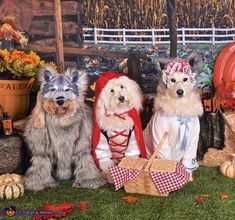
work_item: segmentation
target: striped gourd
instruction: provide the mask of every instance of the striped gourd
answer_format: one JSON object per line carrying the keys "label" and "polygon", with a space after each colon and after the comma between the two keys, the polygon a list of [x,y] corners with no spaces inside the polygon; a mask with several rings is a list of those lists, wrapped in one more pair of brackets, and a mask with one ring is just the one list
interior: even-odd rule
{"label": "striped gourd", "polygon": [[235,154],[232,154],[233,158],[232,161],[228,161],[223,163],[220,167],[220,170],[223,175],[228,177],[231,178],[235,179]]}
{"label": "striped gourd", "polygon": [[13,174],[8,173],[1,175],[0,176],[0,184],[9,183],[22,183],[22,181],[23,181],[21,176],[17,174]]}
{"label": "striped gourd", "polygon": [[4,184],[0,184],[0,199],[15,199],[21,197],[24,193],[24,188],[22,184],[23,183],[2,183]]}

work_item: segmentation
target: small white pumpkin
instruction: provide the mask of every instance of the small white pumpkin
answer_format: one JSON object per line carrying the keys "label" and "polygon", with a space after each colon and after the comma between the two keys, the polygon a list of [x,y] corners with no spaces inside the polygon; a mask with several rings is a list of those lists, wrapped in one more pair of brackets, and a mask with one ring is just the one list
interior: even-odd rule
{"label": "small white pumpkin", "polygon": [[23,183],[3,183],[1,184],[0,185],[0,199],[15,199],[21,197],[24,193],[24,188],[22,184]]}
{"label": "small white pumpkin", "polygon": [[23,181],[22,177],[20,175],[12,173],[13,174],[7,173],[6,174],[0,175],[0,184],[11,183],[22,183]]}
{"label": "small white pumpkin", "polygon": [[235,154],[232,154],[233,158],[232,161],[228,161],[223,163],[220,167],[220,170],[223,175],[228,177],[231,178],[235,179]]}

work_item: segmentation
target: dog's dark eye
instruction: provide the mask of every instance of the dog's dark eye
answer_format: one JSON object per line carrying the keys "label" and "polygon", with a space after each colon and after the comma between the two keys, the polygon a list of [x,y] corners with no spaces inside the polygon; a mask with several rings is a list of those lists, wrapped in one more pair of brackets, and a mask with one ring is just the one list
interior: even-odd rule
{"label": "dog's dark eye", "polygon": [[112,89],[109,91],[113,93],[114,91],[114,89]]}
{"label": "dog's dark eye", "polygon": [[173,78],[172,77],[171,82],[175,83],[177,81]]}
{"label": "dog's dark eye", "polygon": [[183,82],[185,82],[189,79],[187,78],[185,78],[184,77]]}
{"label": "dog's dark eye", "polygon": [[50,91],[52,92],[56,90],[55,88],[51,88]]}
{"label": "dog's dark eye", "polygon": [[121,84],[120,88],[123,89],[124,88]]}
{"label": "dog's dark eye", "polygon": [[67,92],[71,90],[68,88],[64,90],[66,91],[64,92]]}

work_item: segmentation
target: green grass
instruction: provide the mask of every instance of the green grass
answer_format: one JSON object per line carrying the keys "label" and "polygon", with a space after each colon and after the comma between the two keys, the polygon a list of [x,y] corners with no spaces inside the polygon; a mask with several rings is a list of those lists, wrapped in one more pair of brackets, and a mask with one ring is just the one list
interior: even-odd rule
{"label": "green grass", "polygon": [[[192,182],[188,183],[185,187],[180,190],[170,193],[168,197],[159,197],[135,194],[133,195],[142,199],[134,203],[127,203],[120,199],[124,196],[129,195],[122,189],[116,192],[114,190],[114,186],[104,187],[94,190],[72,188],[72,184],[71,181],[63,181],[59,183],[59,186],[53,189],[46,189],[36,193],[28,192],[22,197],[16,200],[8,201],[0,201],[0,207],[3,208],[12,205],[22,209],[35,209],[45,204],[50,203],[61,204],[67,202],[71,202],[76,205],[82,200],[87,200],[88,207],[84,212],[79,212],[76,206],[66,219],[117,220],[136,220],[140,219],[147,220],[153,219],[170,220],[195,220],[199,219],[202,220],[218,220],[227,219],[225,220],[235,219],[235,180],[224,177],[220,172],[218,168],[209,168],[201,167],[196,171],[194,173],[196,179]],[[210,197],[204,198],[205,202],[203,203],[198,203],[194,200],[201,194],[208,194]],[[231,196],[227,199],[221,200],[218,195],[227,193]],[[16,218],[19,219],[26,219],[26,217],[22,218]]]}

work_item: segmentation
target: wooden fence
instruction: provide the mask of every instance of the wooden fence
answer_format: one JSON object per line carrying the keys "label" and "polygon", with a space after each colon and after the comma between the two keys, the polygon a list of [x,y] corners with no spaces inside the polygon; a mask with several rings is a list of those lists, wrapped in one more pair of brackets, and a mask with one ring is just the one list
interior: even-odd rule
{"label": "wooden fence", "polygon": [[[114,44],[127,45],[134,44],[132,45],[143,44],[155,45],[162,44],[169,44],[169,29],[116,29],[92,28],[83,28],[84,43],[105,44]],[[178,43],[185,45],[188,44],[210,44],[214,45],[219,44],[225,44],[231,42],[235,40],[235,28],[228,28],[224,29],[220,28],[177,28],[178,38]]]}

